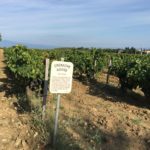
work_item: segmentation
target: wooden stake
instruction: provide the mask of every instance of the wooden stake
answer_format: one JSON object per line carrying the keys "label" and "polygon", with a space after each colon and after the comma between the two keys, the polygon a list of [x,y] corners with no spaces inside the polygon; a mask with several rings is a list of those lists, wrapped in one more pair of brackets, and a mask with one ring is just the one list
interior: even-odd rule
{"label": "wooden stake", "polygon": [[106,84],[109,84],[109,80],[110,72],[110,68],[112,65],[112,60],[110,58],[109,62],[107,75],[106,82]]}
{"label": "wooden stake", "polygon": [[49,59],[46,59],[45,70],[45,74],[44,87],[43,100],[42,114],[42,118],[44,121],[45,117],[46,105],[47,94],[48,88],[48,75],[49,71],[48,73],[49,69]]}

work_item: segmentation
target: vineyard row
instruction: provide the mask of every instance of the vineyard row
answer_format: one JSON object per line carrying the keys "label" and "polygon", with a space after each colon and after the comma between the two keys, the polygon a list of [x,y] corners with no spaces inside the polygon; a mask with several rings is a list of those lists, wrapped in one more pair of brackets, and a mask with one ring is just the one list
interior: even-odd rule
{"label": "vineyard row", "polygon": [[[49,58],[51,63],[54,60],[60,60],[61,57],[64,57],[65,61],[71,61],[74,65],[74,77],[84,77],[89,80],[94,79],[96,74],[101,72],[104,68],[108,68],[109,73],[118,77],[120,82],[121,87],[123,90],[128,89],[132,89],[138,87],[143,91],[146,97],[150,97],[150,55],[130,54],[120,54],[107,52],[103,52],[99,50],[95,49],[85,50],[73,49],[69,49],[61,50],[63,49],[46,50],[42,50],[28,49],[24,46],[18,45],[5,49],[5,58],[8,68],[21,85],[22,84],[26,86],[30,85],[32,87],[37,88],[41,87],[44,80],[44,63],[46,58]],[[108,67],[108,61],[112,60],[112,65]]]}

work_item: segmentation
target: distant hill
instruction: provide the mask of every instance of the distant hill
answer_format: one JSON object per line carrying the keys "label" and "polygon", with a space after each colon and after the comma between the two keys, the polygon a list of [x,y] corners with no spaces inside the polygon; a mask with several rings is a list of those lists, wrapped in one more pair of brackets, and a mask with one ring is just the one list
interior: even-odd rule
{"label": "distant hill", "polygon": [[47,45],[35,44],[21,42],[17,42],[6,40],[4,40],[0,42],[0,47],[10,47],[15,45],[20,44],[27,46],[29,48],[33,48],[46,49],[56,48],[56,46]]}
{"label": "distant hill", "polygon": [[0,47],[9,47],[17,44],[17,43],[10,41],[5,40],[0,42]]}

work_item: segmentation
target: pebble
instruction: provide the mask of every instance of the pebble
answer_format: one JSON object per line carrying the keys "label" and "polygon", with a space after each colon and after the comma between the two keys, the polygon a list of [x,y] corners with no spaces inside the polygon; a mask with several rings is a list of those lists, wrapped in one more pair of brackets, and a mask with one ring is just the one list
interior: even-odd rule
{"label": "pebble", "polygon": [[11,122],[14,123],[16,121],[13,119],[11,119]]}
{"label": "pebble", "polygon": [[18,147],[21,143],[21,139],[19,138],[17,138],[15,143],[15,147]]}
{"label": "pebble", "polygon": [[150,143],[150,139],[146,141],[148,142],[146,143]]}
{"label": "pebble", "polygon": [[7,139],[2,139],[2,143],[7,143],[8,142]]}
{"label": "pebble", "polygon": [[87,122],[84,122],[84,126],[87,126],[88,125]]}
{"label": "pebble", "polygon": [[22,141],[22,145],[24,149],[25,150],[29,150],[29,148],[27,144],[23,139]]}
{"label": "pebble", "polygon": [[18,127],[21,126],[22,126],[22,124],[19,120],[16,124]]}
{"label": "pebble", "polygon": [[35,139],[38,135],[38,132],[35,132],[34,137]]}

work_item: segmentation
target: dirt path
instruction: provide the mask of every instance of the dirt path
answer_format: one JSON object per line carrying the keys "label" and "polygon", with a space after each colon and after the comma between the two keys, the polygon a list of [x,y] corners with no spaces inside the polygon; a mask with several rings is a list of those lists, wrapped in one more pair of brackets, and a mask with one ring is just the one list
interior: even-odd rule
{"label": "dirt path", "polygon": [[30,131],[30,127],[27,124],[28,119],[25,119],[28,117],[25,115],[19,115],[14,108],[11,101],[11,97],[6,97],[5,95],[4,86],[6,86],[7,77],[5,73],[5,69],[4,58],[3,50],[1,48],[0,50],[0,150],[29,150],[30,148],[28,140],[30,136],[29,129]]}

